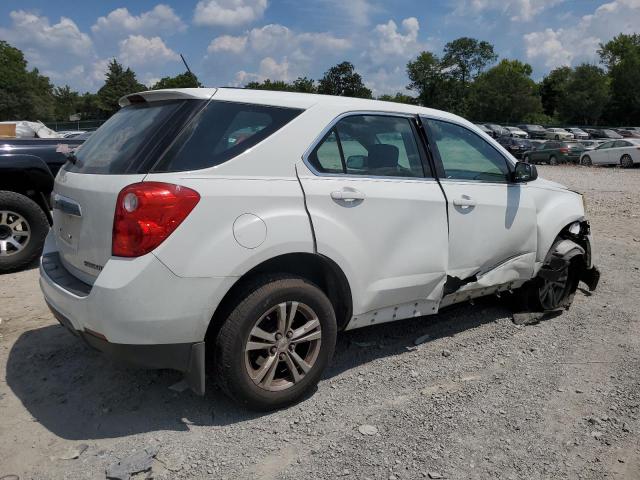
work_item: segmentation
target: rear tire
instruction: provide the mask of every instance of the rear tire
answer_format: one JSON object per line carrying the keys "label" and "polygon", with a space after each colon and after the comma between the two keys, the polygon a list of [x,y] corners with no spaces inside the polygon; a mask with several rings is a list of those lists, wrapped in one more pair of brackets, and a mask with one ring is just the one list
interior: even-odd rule
{"label": "rear tire", "polygon": [[526,163],[530,163],[529,157],[528,155],[524,155],[522,159],[523,162]]}
{"label": "rear tire", "polygon": [[289,405],[299,400],[315,387],[333,354],[337,333],[336,319],[332,304],[322,290],[304,278],[288,276],[281,277],[265,276],[247,288],[221,328],[216,340],[215,365],[219,385],[225,393],[242,405],[254,410],[264,411],[276,409]]}
{"label": "rear tire", "polygon": [[555,140],[559,140],[559,138],[560,140],[559,135],[555,135]]}
{"label": "rear tire", "polygon": [[592,161],[589,155],[584,155],[580,161],[581,165],[591,167],[592,165]]}
{"label": "rear tire", "polygon": [[627,154],[626,154],[622,156],[620,160],[620,164],[621,168],[632,168],[633,166],[633,160],[631,156]]}
{"label": "rear tire", "polygon": [[552,155],[549,159],[549,164],[552,165],[558,165],[558,161],[556,157],[557,156]]}
{"label": "rear tire", "polygon": [[25,267],[35,260],[41,253],[49,227],[49,223],[45,214],[38,204],[26,196],[11,191],[0,191],[0,273],[15,271]]}

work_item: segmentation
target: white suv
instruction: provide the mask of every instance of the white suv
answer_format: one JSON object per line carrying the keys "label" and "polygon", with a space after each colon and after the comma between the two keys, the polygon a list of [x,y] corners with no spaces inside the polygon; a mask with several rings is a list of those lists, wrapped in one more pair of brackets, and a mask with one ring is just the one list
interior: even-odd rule
{"label": "white suv", "polygon": [[579,280],[594,289],[599,276],[592,264],[590,235],[581,195],[538,177],[534,165],[516,163],[505,149],[471,123],[452,114],[415,106],[351,98],[236,89],[182,89],[145,92],[121,99],[122,109],[93,134],[58,174],[53,195],[54,225],[47,239],[41,265],[40,284],[46,300],[60,322],[91,345],[118,358],[148,367],[180,370],[196,393],[204,394],[205,344],[222,389],[243,404],[256,409],[276,408],[295,401],[316,384],[332,355],[338,331],[436,313],[444,306],[511,289],[536,309],[568,307]]}

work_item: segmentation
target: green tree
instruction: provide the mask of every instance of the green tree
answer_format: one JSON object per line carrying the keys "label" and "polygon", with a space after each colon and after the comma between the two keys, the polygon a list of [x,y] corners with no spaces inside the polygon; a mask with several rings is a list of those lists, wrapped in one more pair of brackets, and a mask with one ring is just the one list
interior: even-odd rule
{"label": "green tree", "polygon": [[552,118],[557,112],[559,103],[564,96],[568,95],[567,88],[567,84],[573,72],[571,68],[567,66],[563,66],[552,70],[543,80],[540,85],[540,92],[543,109],[545,114]]}
{"label": "green tree", "polygon": [[489,65],[497,60],[497,56],[494,51],[493,45],[487,42],[468,37],[461,37],[449,42],[445,45],[441,62],[441,70],[448,79],[447,84],[452,91],[451,95],[454,99],[453,111],[462,114],[467,113],[468,88],[471,82]]}
{"label": "green tree", "polygon": [[398,91],[395,95],[385,94],[378,97],[378,100],[398,103],[402,103],[414,105],[418,104],[418,99],[409,95],[404,94]]}
{"label": "green tree", "polygon": [[372,98],[372,92],[364,84],[360,75],[356,72],[353,64],[345,61],[330,68],[319,82],[318,89],[318,93],[332,95],[366,98]]}
{"label": "green tree", "polygon": [[293,91],[293,86],[282,80],[273,81],[269,79],[266,79],[262,82],[258,82],[256,81],[248,83],[244,88],[251,89],[261,90],[284,91]]}
{"label": "green tree", "polygon": [[609,81],[605,72],[597,66],[588,64],[582,64],[575,68],[568,79],[566,86],[566,94],[560,98],[558,109],[559,115],[565,122],[586,125],[597,124],[600,119],[609,100]]}
{"label": "green tree", "polygon": [[4,41],[0,40],[0,120],[49,120],[53,115],[53,88],[48,77],[40,75],[37,69],[29,71],[22,52]]}
{"label": "green tree", "polygon": [[620,34],[605,44],[601,44],[599,52],[602,62],[609,68],[611,101],[607,108],[607,116],[611,122],[629,124],[640,124],[640,68],[640,34],[634,34],[630,35]]}
{"label": "green tree", "polygon": [[106,117],[100,107],[100,103],[97,94],[87,92],[79,97],[78,102],[78,113],[80,113],[83,120],[88,120],[103,119]]}
{"label": "green tree", "polygon": [[304,76],[305,77],[299,77],[292,82],[293,91],[305,93],[317,93],[317,88],[315,84],[315,81]]}
{"label": "green tree", "polygon": [[70,115],[77,113],[80,97],[78,92],[72,91],[68,85],[61,87],[55,87],[53,92],[54,104],[54,112],[56,120],[68,121]]}
{"label": "green tree", "polygon": [[152,90],[161,89],[190,88],[196,88],[204,86],[199,81],[196,75],[188,71],[181,74],[179,74],[173,77],[168,76],[162,78],[151,87]]}
{"label": "green tree", "polygon": [[407,67],[407,74],[410,80],[409,89],[417,92],[417,98],[420,105],[446,110],[450,110],[453,103],[453,97],[450,79],[443,73],[440,58],[431,52],[422,51],[415,60],[408,62]]}
{"label": "green tree", "polygon": [[137,81],[135,74],[130,68],[125,68],[113,58],[109,65],[105,83],[98,91],[97,95],[100,107],[106,116],[110,116],[116,112],[119,108],[118,102],[121,97],[133,93],[147,90],[146,87]]}
{"label": "green tree", "polygon": [[542,107],[535,83],[531,78],[532,67],[528,64],[515,60],[503,59],[500,63],[478,76],[471,88],[470,99],[470,116],[476,120],[503,122],[513,122],[520,121],[527,116],[538,114],[542,112]]}

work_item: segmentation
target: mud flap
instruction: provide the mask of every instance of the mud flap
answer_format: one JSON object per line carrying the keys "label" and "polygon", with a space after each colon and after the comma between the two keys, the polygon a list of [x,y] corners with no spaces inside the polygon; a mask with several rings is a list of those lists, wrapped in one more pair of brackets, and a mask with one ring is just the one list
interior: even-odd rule
{"label": "mud flap", "polygon": [[185,373],[184,377],[191,390],[196,394],[203,397],[205,393],[205,341],[192,344],[188,369]]}

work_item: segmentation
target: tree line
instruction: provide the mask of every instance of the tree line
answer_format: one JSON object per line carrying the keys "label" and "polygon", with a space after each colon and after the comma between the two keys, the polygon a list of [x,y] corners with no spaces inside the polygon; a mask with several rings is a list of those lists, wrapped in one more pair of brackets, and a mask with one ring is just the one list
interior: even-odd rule
{"label": "tree line", "polygon": [[[600,65],[584,63],[575,67],[564,66],[553,70],[539,82],[533,81],[531,65],[515,59],[498,59],[493,46],[488,42],[466,37],[456,39],[446,44],[441,54],[424,51],[408,62],[406,69],[409,82],[406,93],[385,94],[376,98],[382,100],[421,105],[453,112],[476,121],[489,121],[501,123],[524,123],[595,125],[640,125],[640,34],[621,34],[599,46]],[[113,59],[109,65],[104,84],[96,93],[77,93],[68,86],[56,87],[36,69],[28,70],[23,52],[0,40],[0,119],[67,120],[70,114],[80,113],[82,119],[105,119],[118,109],[117,100],[124,95],[148,88],[139,83],[134,72]],[[291,82],[268,79],[249,83],[244,88],[274,90],[373,98],[372,92],[351,63],[345,61],[328,69],[318,81],[302,76]],[[187,72],[175,76],[163,78],[150,88],[177,88],[202,86],[194,74]]]}

